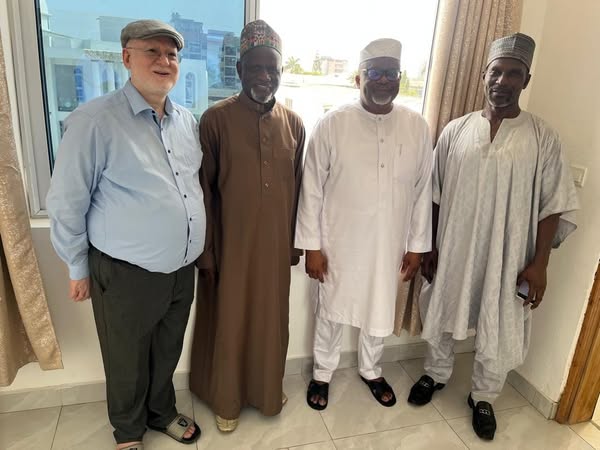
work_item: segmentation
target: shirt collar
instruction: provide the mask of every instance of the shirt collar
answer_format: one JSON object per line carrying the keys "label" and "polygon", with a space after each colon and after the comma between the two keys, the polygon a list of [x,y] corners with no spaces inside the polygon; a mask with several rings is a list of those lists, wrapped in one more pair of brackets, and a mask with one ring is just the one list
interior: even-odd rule
{"label": "shirt collar", "polygon": [[241,103],[249,109],[258,113],[263,114],[271,111],[274,107],[276,103],[275,97],[269,102],[265,104],[261,104],[254,101],[250,98],[242,91],[238,96]]}
{"label": "shirt collar", "polygon": [[393,108],[392,109],[389,113],[385,114],[375,114],[368,111],[364,108],[360,100],[358,100],[355,104],[355,105],[361,112],[372,120],[384,121],[389,119],[389,118],[393,116],[393,114],[396,110],[396,104],[392,104]]}
{"label": "shirt collar", "polygon": [[[153,109],[147,102],[131,82],[129,79],[123,88],[123,91],[131,106],[134,115],[137,115],[141,112],[147,110],[153,111]],[[174,108],[172,103],[169,97],[167,96],[165,104],[165,114],[170,116],[173,112]]]}

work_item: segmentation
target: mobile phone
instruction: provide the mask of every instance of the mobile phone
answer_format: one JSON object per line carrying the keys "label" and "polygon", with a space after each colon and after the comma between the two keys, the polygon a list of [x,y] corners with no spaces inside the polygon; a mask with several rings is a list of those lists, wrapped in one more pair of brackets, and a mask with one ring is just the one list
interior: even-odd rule
{"label": "mobile phone", "polygon": [[529,291],[529,286],[528,281],[524,280],[520,285],[518,289],[517,296],[525,300],[527,299]]}

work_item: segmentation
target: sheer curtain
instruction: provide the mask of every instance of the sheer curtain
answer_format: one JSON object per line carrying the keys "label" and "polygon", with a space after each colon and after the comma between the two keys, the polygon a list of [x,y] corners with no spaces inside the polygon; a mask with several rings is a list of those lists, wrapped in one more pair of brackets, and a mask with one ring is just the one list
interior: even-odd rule
{"label": "sheer curtain", "polygon": [[39,361],[40,367],[45,370],[62,368],[61,354],[55,334],[48,308],[46,297],[32,241],[30,225],[22,178],[17,157],[8,92],[4,54],[0,35],[0,386],[9,385],[14,379],[19,368],[30,362]]}

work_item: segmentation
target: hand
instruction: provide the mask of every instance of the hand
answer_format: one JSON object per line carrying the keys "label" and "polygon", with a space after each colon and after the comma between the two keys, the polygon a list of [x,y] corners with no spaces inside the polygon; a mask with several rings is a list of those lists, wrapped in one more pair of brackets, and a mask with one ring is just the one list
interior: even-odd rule
{"label": "hand", "polygon": [[435,248],[430,252],[424,253],[421,263],[421,271],[427,282],[431,284],[433,280],[435,273],[437,269],[438,257],[438,252]]}
{"label": "hand", "polygon": [[86,300],[90,297],[90,280],[88,276],[86,278],[78,280],[70,280],[69,289],[69,298],[76,302],[80,302]]}
{"label": "hand", "polygon": [[404,274],[403,281],[407,282],[413,279],[418,270],[421,263],[422,258],[422,254],[420,253],[406,252],[402,260],[401,273]]}
{"label": "hand", "polygon": [[310,278],[317,279],[323,284],[325,277],[327,274],[327,268],[328,264],[327,257],[319,250],[306,250],[306,259],[305,266],[306,272]]}
{"label": "hand", "polygon": [[542,264],[536,264],[535,262],[530,264],[518,275],[517,282],[517,286],[520,286],[522,282],[526,280],[529,285],[529,289],[528,296],[524,303],[524,308],[531,303],[531,310],[535,309],[539,306],[543,299],[547,283],[546,272],[546,266]]}

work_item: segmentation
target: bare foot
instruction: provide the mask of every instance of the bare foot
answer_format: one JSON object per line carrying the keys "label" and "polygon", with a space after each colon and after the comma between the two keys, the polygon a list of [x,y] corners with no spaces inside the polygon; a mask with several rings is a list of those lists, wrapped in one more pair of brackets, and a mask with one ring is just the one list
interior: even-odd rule
{"label": "bare foot", "polygon": [[[314,405],[319,404],[320,406],[324,406],[327,404],[327,400],[323,398],[317,394],[310,396],[310,399],[311,403],[316,404]],[[326,384],[326,382],[322,382],[320,381],[314,380],[316,384],[321,385]]]}
{"label": "bare foot", "polygon": [[[390,401],[393,397],[393,394],[390,392],[386,392],[382,395],[381,400],[385,402],[386,402]],[[380,377],[378,378],[370,381],[379,381],[383,380],[383,377]]]}
{"label": "bare foot", "polygon": [[142,442],[140,441],[133,441],[131,442],[118,444],[116,448],[118,450],[132,446],[138,444],[142,444]]}

